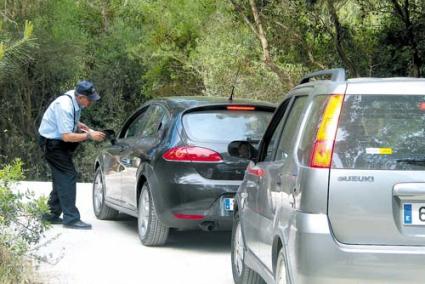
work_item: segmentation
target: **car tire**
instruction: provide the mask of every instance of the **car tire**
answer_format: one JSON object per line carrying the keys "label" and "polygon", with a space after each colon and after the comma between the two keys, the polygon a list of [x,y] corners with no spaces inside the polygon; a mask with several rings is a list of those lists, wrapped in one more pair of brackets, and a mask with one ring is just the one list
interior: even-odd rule
{"label": "car tire", "polygon": [[92,200],[93,210],[96,217],[101,220],[111,220],[117,217],[119,213],[118,211],[109,207],[105,203],[105,185],[102,173],[99,167],[95,173],[92,190]]}
{"label": "car tire", "polygon": [[245,257],[246,249],[240,222],[238,213],[236,213],[234,219],[231,241],[231,257],[232,269],[233,277],[235,284],[262,284],[266,282],[254,271],[245,265]]}
{"label": "car tire", "polygon": [[289,278],[286,262],[286,260],[283,249],[282,247],[279,251],[278,258],[276,264],[276,284],[286,284],[290,283]]}
{"label": "car tire", "polygon": [[169,233],[169,228],[162,223],[158,217],[149,186],[146,182],[142,188],[139,199],[138,208],[138,231],[139,237],[143,245],[148,246],[161,246],[165,244]]}

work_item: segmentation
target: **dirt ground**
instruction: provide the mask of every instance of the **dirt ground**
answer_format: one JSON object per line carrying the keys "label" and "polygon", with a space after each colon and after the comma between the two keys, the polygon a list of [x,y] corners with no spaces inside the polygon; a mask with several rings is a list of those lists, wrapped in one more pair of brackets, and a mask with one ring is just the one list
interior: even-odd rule
{"label": "dirt ground", "polygon": [[[77,195],[77,204],[83,220],[92,224],[94,228],[90,231],[66,229],[61,225],[54,225],[42,242],[48,242],[40,248],[38,254],[49,258],[49,263],[42,263],[39,269],[40,274],[44,283],[88,283],[92,284],[103,283],[165,283],[228,284],[233,283],[231,270],[230,255],[230,232],[226,232],[174,231],[170,234],[169,241],[165,247],[155,248],[143,247],[137,235],[137,219],[123,215],[117,221],[105,221],[97,220],[92,212],[91,197],[91,184],[78,184]],[[20,189],[29,189],[35,191],[37,195],[48,195],[51,189],[51,183],[33,182],[25,182],[20,184]]]}

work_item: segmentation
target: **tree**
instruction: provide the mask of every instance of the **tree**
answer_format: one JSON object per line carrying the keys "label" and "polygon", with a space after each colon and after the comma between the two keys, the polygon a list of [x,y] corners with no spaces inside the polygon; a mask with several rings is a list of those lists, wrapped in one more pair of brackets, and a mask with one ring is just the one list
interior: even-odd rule
{"label": "tree", "polygon": [[279,67],[275,62],[272,57],[270,50],[270,46],[267,37],[260,12],[255,1],[256,0],[249,0],[250,14],[246,11],[242,5],[235,0],[229,0],[234,8],[256,36],[261,44],[262,49],[263,53],[263,61],[279,78],[281,82],[289,88],[292,88],[294,84],[291,74],[284,69]]}

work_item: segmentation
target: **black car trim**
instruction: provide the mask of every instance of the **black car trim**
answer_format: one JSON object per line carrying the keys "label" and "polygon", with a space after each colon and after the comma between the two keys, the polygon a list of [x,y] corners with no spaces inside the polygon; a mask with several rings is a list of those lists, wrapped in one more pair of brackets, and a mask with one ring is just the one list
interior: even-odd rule
{"label": "black car trim", "polygon": [[[264,134],[259,146],[259,153],[256,162],[260,162],[264,160],[265,156],[266,156],[267,148],[274,133],[279,124],[282,119],[286,119],[287,114],[287,110],[292,106],[294,99],[294,97],[286,97],[278,107],[270,121],[269,125]],[[284,106],[284,102],[285,102],[288,101],[288,105]]]}

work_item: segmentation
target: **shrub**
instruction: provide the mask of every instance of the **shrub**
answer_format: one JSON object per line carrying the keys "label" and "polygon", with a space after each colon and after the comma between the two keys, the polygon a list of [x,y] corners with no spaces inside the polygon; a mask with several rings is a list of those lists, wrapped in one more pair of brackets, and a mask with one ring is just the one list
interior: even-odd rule
{"label": "shrub", "polygon": [[32,276],[32,268],[29,256],[33,246],[39,242],[44,232],[49,225],[41,220],[43,215],[49,211],[45,197],[36,198],[34,194],[30,191],[20,192],[16,192],[12,190],[18,181],[23,179],[22,164],[20,160],[16,160],[11,164],[0,169],[0,283],[33,283]]}

